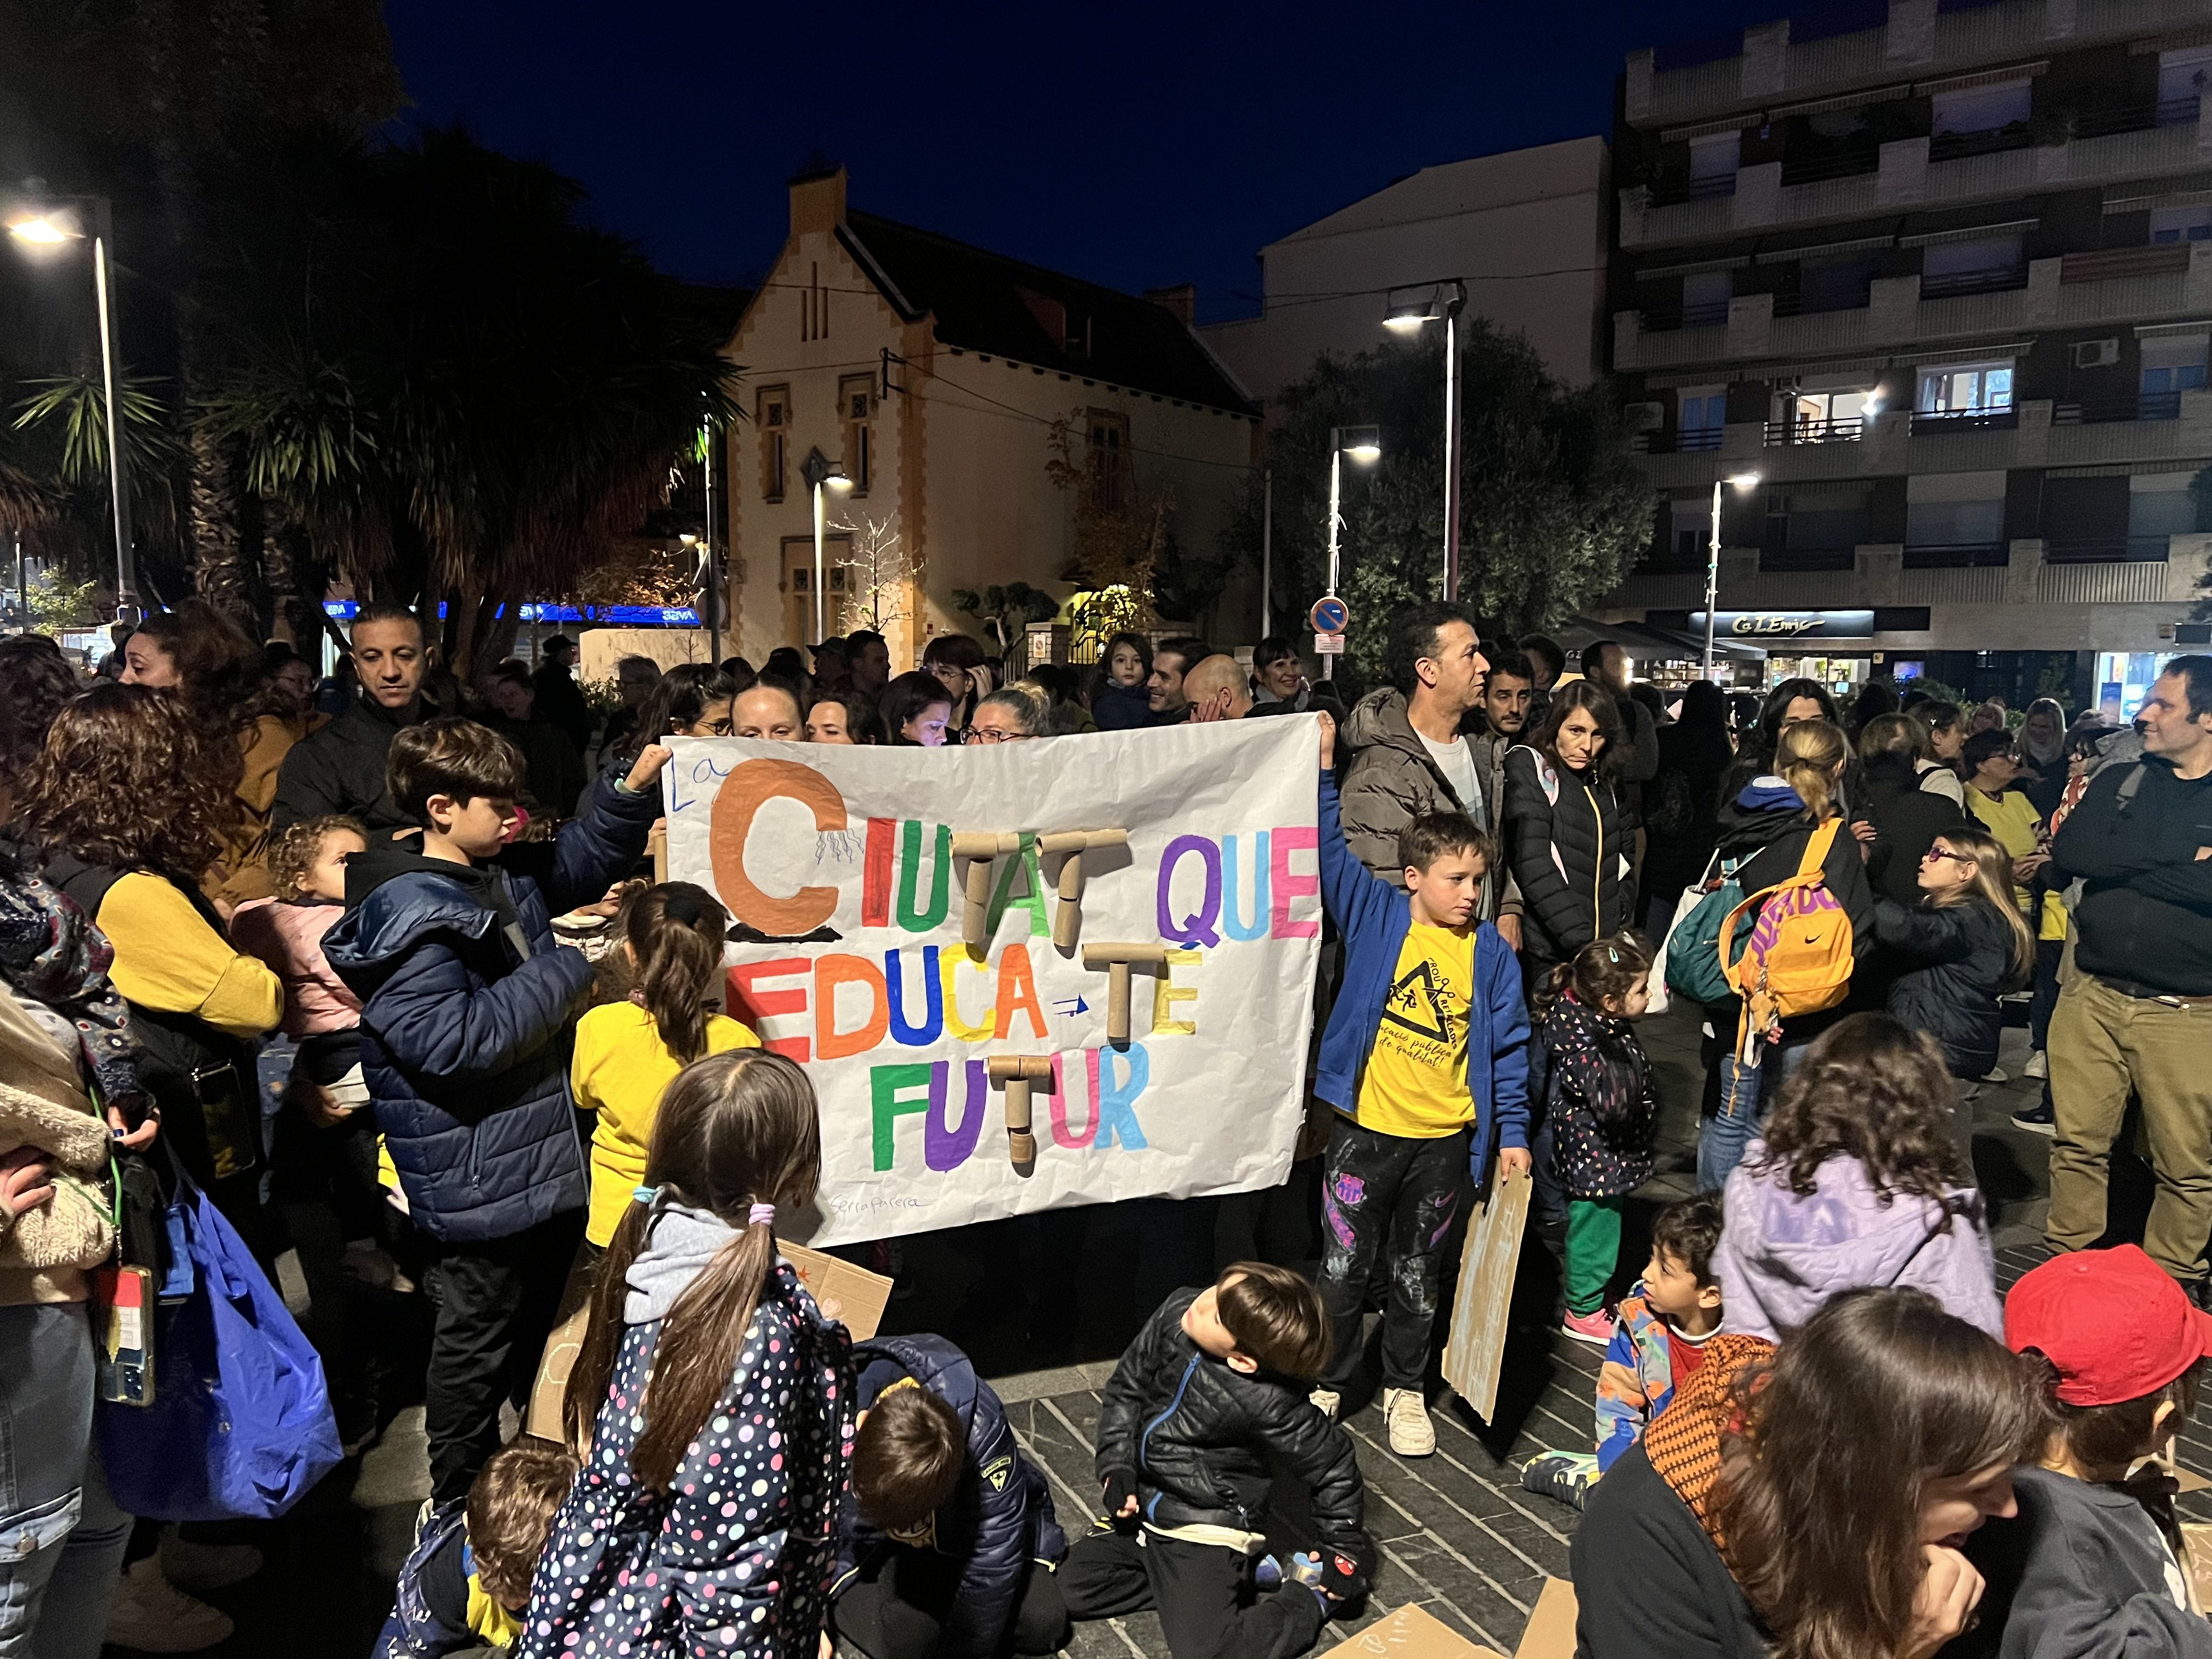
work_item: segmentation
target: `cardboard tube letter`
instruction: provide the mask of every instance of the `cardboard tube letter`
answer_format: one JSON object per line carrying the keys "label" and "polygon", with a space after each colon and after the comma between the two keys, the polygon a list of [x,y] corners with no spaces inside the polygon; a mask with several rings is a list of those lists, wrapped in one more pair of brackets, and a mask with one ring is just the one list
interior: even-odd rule
{"label": "cardboard tube letter", "polygon": [[988,912],[993,884],[994,860],[999,855],[1017,851],[1021,844],[1018,834],[1006,832],[974,832],[952,836],[951,850],[954,858],[968,860],[963,889],[963,938],[971,954],[981,961],[988,944]]}
{"label": "cardboard tube letter", "polygon": [[1127,832],[1121,828],[1097,830],[1056,832],[1038,836],[1036,847],[1041,856],[1064,854],[1057,881],[1057,902],[1053,932],[1054,945],[1063,950],[1073,948],[1079,927],[1085,853],[1091,849],[1127,845]]}
{"label": "cardboard tube letter", "polygon": [[1053,1073],[1050,1056],[992,1056],[986,1064],[989,1079],[1004,1085],[1011,1161],[1018,1173],[1027,1176],[1034,1169],[1036,1151],[1036,1141],[1031,1130],[1031,1089],[1034,1083],[1049,1083]]}
{"label": "cardboard tube letter", "polygon": [[1167,948],[1159,943],[1131,942],[1102,942],[1085,945],[1082,955],[1085,967],[1092,970],[1109,969],[1108,1036],[1110,1045],[1126,1048],[1130,1037],[1130,969],[1132,964],[1162,965],[1166,962]]}

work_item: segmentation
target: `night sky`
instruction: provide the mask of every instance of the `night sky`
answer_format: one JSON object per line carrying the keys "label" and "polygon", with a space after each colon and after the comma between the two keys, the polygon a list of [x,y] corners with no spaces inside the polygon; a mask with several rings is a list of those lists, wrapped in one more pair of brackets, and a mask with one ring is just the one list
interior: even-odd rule
{"label": "night sky", "polygon": [[387,0],[386,11],[416,123],[462,122],[495,147],[548,161],[586,185],[597,222],[638,240],[662,269],[699,281],[754,280],[781,244],[787,178],[816,151],[848,167],[855,206],[1130,291],[1195,280],[1203,321],[1256,310],[1258,247],[1426,165],[1609,130],[1614,76],[1631,46],[1723,33],[1783,11],[1777,0],[1470,0],[1457,6],[1138,3],[1022,7],[769,0]]}

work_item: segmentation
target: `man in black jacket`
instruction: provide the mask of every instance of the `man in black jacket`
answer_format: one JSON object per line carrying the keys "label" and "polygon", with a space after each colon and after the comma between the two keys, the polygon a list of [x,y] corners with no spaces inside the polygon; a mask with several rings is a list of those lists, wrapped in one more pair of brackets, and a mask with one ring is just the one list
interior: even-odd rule
{"label": "man in black jacket", "polygon": [[556,635],[545,641],[539,653],[539,665],[531,677],[538,715],[561,730],[580,757],[589,749],[592,722],[589,708],[570,671],[577,657],[574,643],[564,635]]}
{"label": "man in black jacket", "polygon": [[[1328,1320],[1314,1286],[1289,1269],[1243,1261],[1226,1269],[1214,1286],[1171,1295],[1125,1352],[1101,1395],[1095,1464],[1109,1518],[1071,1549],[1060,1578],[1070,1614],[1091,1620],[1157,1607],[1174,1659],[1290,1659],[1311,1647],[1336,1603],[1364,1593],[1372,1549],[1363,1527],[1364,1486],[1349,1437],[1307,1401],[1308,1389],[1328,1355]],[[1272,1459],[1307,1484],[1319,1556],[1300,1559],[1276,1595],[1255,1597],[1253,1559],[1263,1547]]]}
{"label": "man in black jacket", "polygon": [[386,785],[386,757],[395,733],[439,712],[427,706],[421,685],[429,659],[422,625],[412,611],[396,605],[368,605],[357,613],[351,633],[349,653],[361,688],[353,708],[289,750],[283,762],[273,809],[273,827],[280,831],[295,822],[323,815],[343,814],[357,817],[374,833],[418,827],[394,802]]}
{"label": "man in black jacket", "polygon": [[2176,657],[2154,685],[2136,720],[2143,738],[2142,762],[2102,770],[2053,839],[2051,864],[2060,875],[2086,883],[2075,914],[2075,965],[2053,1013],[2049,1052],[2055,1123],[2047,1237],[2056,1249],[2087,1249],[2105,1232],[2108,1157],[2131,1092],[2140,1097],[2157,1184],[2143,1246],[2163,1269],[2187,1285],[2203,1284],[2204,1249],[2212,1231],[2212,655]]}

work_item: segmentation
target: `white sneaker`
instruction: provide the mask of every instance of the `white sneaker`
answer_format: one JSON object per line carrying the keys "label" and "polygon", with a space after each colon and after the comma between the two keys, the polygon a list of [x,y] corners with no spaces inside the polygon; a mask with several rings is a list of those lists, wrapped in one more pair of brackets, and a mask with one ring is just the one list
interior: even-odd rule
{"label": "white sneaker", "polygon": [[163,1577],[158,1554],[130,1564],[119,1581],[111,1609],[106,1636],[107,1643],[150,1654],[197,1653],[228,1640],[234,1632],[234,1621],[222,1611],[180,1593]]}
{"label": "white sneaker", "polygon": [[2044,1079],[2048,1078],[2049,1073],[2047,1053],[2040,1048],[2033,1052],[2024,1068],[2023,1075],[2028,1079]]}
{"label": "white sneaker", "polygon": [[1383,1403],[1389,1444],[1393,1451],[1402,1456],[1423,1456],[1434,1454],[1436,1447],[1435,1432],[1419,1389],[1383,1389]]}
{"label": "white sneaker", "polygon": [[1310,1392],[1309,1401],[1332,1422],[1337,1421],[1340,1403],[1340,1393],[1317,1388]]}
{"label": "white sneaker", "polygon": [[159,1553],[162,1576],[173,1586],[181,1590],[200,1592],[225,1589],[256,1576],[264,1567],[264,1556],[258,1548],[246,1545],[212,1545],[191,1541],[173,1532],[163,1539]]}
{"label": "white sneaker", "polygon": [[2010,1081],[2009,1074],[2000,1067],[1992,1067],[1990,1071],[1984,1074],[1978,1081],[1993,1085],[2001,1085]]}

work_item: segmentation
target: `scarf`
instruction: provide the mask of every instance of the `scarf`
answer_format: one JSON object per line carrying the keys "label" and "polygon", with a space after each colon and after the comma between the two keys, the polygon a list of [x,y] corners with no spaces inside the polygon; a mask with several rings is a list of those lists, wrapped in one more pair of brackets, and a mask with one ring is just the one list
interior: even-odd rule
{"label": "scarf", "polygon": [[1711,1491],[1720,1470],[1723,1436],[1735,1426],[1738,1407],[1738,1384],[1746,1373],[1767,1361],[1776,1350],[1773,1344],[1759,1338],[1723,1332],[1708,1339],[1701,1367],[1679,1386],[1672,1403],[1650,1423],[1644,1436],[1646,1455],[1655,1470],[1690,1510],[1725,1559],[1728,1547],[1722,1530],[1707,1510]]}
{"label": "scarf", "polygon": [[135,1067],[139,1048],[131,1031],[126,1006],[106,976],[113,957],[113,948],[80,908],[20,860],[0,861],[0,977],[21,994],[65,1015],[76,1034],[78,1056],[102,1105],[124,1107],[144,1097]]}

